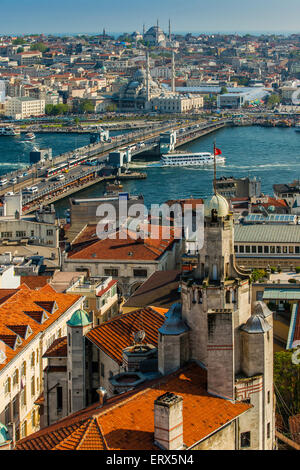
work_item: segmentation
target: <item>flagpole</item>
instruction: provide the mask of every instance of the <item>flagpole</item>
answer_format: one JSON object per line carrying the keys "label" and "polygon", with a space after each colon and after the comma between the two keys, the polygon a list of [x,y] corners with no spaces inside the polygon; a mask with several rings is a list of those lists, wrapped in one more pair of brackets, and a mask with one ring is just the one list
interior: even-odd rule
{"label": "flagpole", "polygon": [[216,147],[215,142],[214,140],[214,145],[213,149],[214,153],[214,174],[213,185],[214,193],[216,196],[216,154],[215,149]]}

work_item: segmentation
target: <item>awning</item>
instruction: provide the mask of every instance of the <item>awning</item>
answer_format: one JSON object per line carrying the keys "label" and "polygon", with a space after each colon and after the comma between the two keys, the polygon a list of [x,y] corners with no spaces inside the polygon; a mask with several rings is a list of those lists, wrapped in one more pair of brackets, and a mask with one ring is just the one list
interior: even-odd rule
{"label": "awning", "polygon": [[265,288],[263,296],[263,300],[300,300],[300,289],[293,289],[283,288],[279,289]]}

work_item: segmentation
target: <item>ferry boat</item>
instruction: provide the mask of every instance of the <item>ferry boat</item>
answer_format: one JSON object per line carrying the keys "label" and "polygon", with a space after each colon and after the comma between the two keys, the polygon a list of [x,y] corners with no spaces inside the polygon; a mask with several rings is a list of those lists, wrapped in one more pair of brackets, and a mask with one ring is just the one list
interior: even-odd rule
{"label": "ferry boat", "polygon": [[[164,166],[207,166],[214,165],[214,155],[210,153],[206,152],[197,153],[179,152],[174,152],[172,153],[162,155],[161,160],[161,164],[164,168]],[[225,158],[221,155],[216,155],[216,164],[225,164]]]}
{"label": "ferry boat", "polygon": [[0,127],[0,136],[16,136],[20,134],[20,130],[14,127],[6,126],[4,127]]}
{"label": "ferry boat", "polygon": [[25,139],[26,141],[30,141],[35,139],[35,134],[31,132],[29,132],[25,134]]}

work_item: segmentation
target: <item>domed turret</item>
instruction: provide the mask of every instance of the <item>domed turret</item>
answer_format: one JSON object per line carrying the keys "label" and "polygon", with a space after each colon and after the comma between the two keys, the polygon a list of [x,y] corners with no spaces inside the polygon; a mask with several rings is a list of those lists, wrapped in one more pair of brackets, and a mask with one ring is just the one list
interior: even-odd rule
{"label": "domed turret", "polygon": [[169,310],[165,316],[165,321],[161,328],[160,327],[158,331],[162,334],[167,335],[177,335],[181,334],[185,332],[189,329],[182,319],[182,307],[181,303],[176,303],[171,306]]}
{"label": "domed turret", "polygon": [[253,334],[264,333],[270,330],[272,328],[269,324],[261,314],[254,314],[247,320],[246,324],[241,327],[242,330],[250,334]]}
{"label": "domed turret", "polygon": [[68,326],[76,327],[77,326],[86,326],[92,323],[90,319],[89,314],[85,311],[81,309],[77,309],[73,314],[71,318],[67,323]]}
{"label": "domed turret", "polygon": [[204,215],[208,217],[211,216],[213,210],[215,210],[218,217],[226,217],[229,213],[229,206],[227,201],[224,197],[217,193],[213,195],[211,199],[206,200],[204,206]]}
{"label": "domed turret", "polygon": [[270,317],[268,316],[272,315],[272,312],[267,306],[264,302],[260,301],[256,301],[254,304],[254,314],[260,315],[264,317],[265,318]]}

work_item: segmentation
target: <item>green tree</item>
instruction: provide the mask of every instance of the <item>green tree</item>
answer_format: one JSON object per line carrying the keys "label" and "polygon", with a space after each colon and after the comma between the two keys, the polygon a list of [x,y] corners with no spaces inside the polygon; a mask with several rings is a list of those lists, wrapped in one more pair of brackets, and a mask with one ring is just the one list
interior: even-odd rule
{"label": "green tree", "polygon": [[39,51],[43,53],[47,51],[48,50],[50,49],[43,43],[39,42],[34,44],[33,43],[30,47],[30,50],[35,51]]}
{"label": "green tree", "polygon": [[81,113],[85,113],[94,112],[94,105],[92,101],[87,99],[85,99],[80,102],[79,109]]}
{"label": "green tree", "polygon": [[26,43],[26,42],[23,38],[19,37],[20,38],[16,38],[12,43],[14,45],[22,45]]}
{"label": "green tree", "polygon": [[274,381],[276,396],[276,404],[277,412],[283,417],[286,424],[288,423],[288,416],[300,413],[300,364],[293,364],[292,359],[292,349],[287,351],[276,352],[274,356]]}
{"label": "green tree", "polygon": [[228,93],[228,91],[226,87],[224,86],[222,86],[220,93],[220,94],[224,94]]}
{"label": "green tree", "polygon": [[266,277],[266,271],[262,269],[253,269],[251,275],[251,280],[252,282],[256,282],[265,277]]}
{"label": "green tree", "polygon": [[280,97],[279,95],[274,93],[274,94],[269,95],[267,101],[267,107],[269,108],[273,108],[280,103]]}
{"label": "green tree", "polygon": [[20,47],[17,49],[17,53],[21,53],[24,52],[24,48],[22,47]]}

